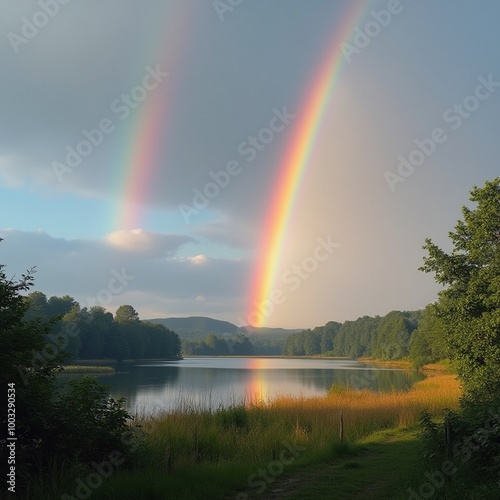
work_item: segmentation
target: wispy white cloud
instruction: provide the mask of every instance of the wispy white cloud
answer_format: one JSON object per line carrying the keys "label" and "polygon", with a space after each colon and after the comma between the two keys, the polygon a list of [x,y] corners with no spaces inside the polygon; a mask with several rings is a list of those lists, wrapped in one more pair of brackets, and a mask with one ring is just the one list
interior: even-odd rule
{"label": "wispy white cloud", "polygon": [[106,243],[113,248],[137,255],[153,257],[158,257],[171,256],[175,254],[179,247],[187,243],[195,242],[196,240],[189,236],[170,234],[163,234],[151,232],[141,229],[134,229],[130,230],[120,230],[109,233],[106,237]]}
{"label": "wispy white cloud", "polygon": [[118,275],[132,277],[123,292],[111,298],[105,306],[114,311],[119,304],[128,303],[134,305],[143,317],[149,317],[153,310],[165,316],[196,311],[232,319],[245,307],[245,285],[248,274],[248,262],[225,259],[212,259],[200,254],[180,258],[175,256],[175,250],[191,240],[182,236],[154,234],[140,230],[116,235],[114,243],[110,244],[109,239],[97,240],[71,240],[53,237],[43,232],[25,232],[12,229],[0,230],[0,237],[4,239],[0,244],[0,262],[7,265],[8,273],[19,275],[32,266],[36,266],[36,288],[50,295],[69,294],[85,305],[94,303],[100,291],[107,288],[111,278]]}

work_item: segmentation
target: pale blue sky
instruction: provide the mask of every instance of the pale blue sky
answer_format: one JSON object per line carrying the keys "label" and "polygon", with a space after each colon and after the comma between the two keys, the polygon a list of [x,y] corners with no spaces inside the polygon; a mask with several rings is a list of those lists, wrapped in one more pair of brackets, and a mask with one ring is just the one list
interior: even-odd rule
{"label": "pale blue sky", "polygon": [[[300,114],[309,85],[331,46],[332,35],[343,28],[344,18],[360,2],[321,0],[245,0],[220,20],[211,1],[193,0],[120,0],[73,2],[63,5],[32,38],[16,46],[12,33],[22,36],[24,20],[44,19],[38,1],[4,2],[0,8],[0,237],[0,259],[13,274],[37,264],[37,288],[51,295],[69,294],[83,302],[105,288],[113,270],[125,269],[136,278],[106,306],[112,311],[125,302],[135,306],[142,317],[205,315],[236,322],[248,312],[249,283],[256,264],[256,250],[272,196],[272,182],[291,138],[292,126],[282,132],[249,164],[238,151],[239,144],[268,124],[274,108]],[[430,236],[444,246],[472,186],[499,175],[500,87],[492,86],[490,94],[454,130],[453,107],[472,95],[483,79],[500,82],[498,57],[500,4],[493,0],[400,0],[398,13],[343,69],[327,109],[297,198],[277,277],[312,254],[317,238],[330,235],[341,247],[293,292],[277,279],[287,298],[265,322],[271,326],[312,327],[334,320],[342,321],[366,314],[384,314],[394,309],[416,309],[435,299],[437,289],[431,277],[418,272],[425,237]],[[169,74],[159,88],[167,97],[161,147],[153,165],[154,176],[143,199],[139,231],[119,234],[115,215],[133,130],[149,97],[123,122],[110,110],[110,103],[142,81],[147,67],[159,65]],[[82,140],[81,130],[94,128],[104,116],[113,118],[117,129],[60,183],[51,168],[53,161],[64,161],[65,148]],[[391,190],[383,174],[397,171],[399,155],[408,158],[418,140],[430,137],[435,128],[442,128],[447,137],[411,176]],[[208,206],[186,222],[177,206],[192,203],[195,188],[201,189],[231,160],[240,161],[243,168]],[[368,1],[356,25],[361,31],[394,1]]]}

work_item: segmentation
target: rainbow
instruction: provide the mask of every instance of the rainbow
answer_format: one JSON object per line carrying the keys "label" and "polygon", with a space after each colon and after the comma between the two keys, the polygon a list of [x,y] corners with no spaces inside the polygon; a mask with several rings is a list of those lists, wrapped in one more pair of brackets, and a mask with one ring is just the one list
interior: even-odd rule
{"label": "rainbow", "polygon": [[132,229],[139,228],[142,221],[142,203],[146,196],[154,174],[157,168],[157,160],[162,139],[165,135],[165,127],[166,99],[160,89],[156,89],[159,93],[148,97],[148,102],[144,104],[145,108],[136,124],[138,140],[131,143],[130,149],[127,153],[128,160],[124,170],[124,184],[121,190],[122,195],[118,203],[116,221],[116,229]]}
{"label": "rainbow", "polygon": [[[154,69],[159,63],[161,71],[170,73],[156,89],[149,91],[145,100],[139,104],[136,110],[131,110],[130,116],[126,118],[126,126],[118,145],[123,152],[118,166],[119,170],[114,208],[112,212],[111,227],[116,230],[138,229],[144,221],[144,203],[148,196],[148,191],[154,183],[154,175],[159,169],[162,151],[168,139],[171,122],[171,115],[169,107],[177,90],[178,82],[175,76],[175,69],[178,65],[181,54],[179,48],[183,47],[182,55],[185,55],[189,30],[187,27],[194,9],[190,2],[181,2],[174,10],[173,5],[167,2],[157,13],[157,25],[151,31],[153,35],[145,50],[144,66],[134,69],[134,74],[139,76],[138,85],[146,74],[148,65]],[[157,54],[154,59],[150,54]]]}
{"label": "rainbow", "polygon": [[293,210],[293,205],[303,177],[309,163],[322,123],[338,81],[345,61],[341,45],[352,38],[354,29],[366,10],[369,0],[359,1],[345,13],[342,29],[336,31],[307,91],[301,110],[298,114],[298,122],[293,131],[288,146],[278,169],[272,202],[266,213],[270,214],[266,222],[258,251],[257,266],[253,276],[247,313],[247,322],[255,326],[263,326],[266,318],[264,312],[259,310],[261,305],[269,298],[275,284],[279,260],[282,253],[283,242],[287,231]]}

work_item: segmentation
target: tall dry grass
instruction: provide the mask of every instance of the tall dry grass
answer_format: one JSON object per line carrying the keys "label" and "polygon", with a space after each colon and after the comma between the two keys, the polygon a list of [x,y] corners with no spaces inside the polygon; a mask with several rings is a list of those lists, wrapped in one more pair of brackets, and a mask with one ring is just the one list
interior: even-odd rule
{"label": "tall dry grass", "polygon": [[373,392],[366,390],[347,390],[334,387],[329,393],[327,397],[304,398],[282,397],[275,400],[268,405],[268,410],[287,418],[293,413],[299,422],[307,422],[309,427],[323,433],[331,433],[338,425],[342,411],[345,433],[349,438],[356,439],[375,429],[389,427],[410,425],[418,421],[422,411],[426,410],[439,417],[445,408],[456,409],[461,392],[459,383],[453,375],[444,375],[431,378],[415,383],[409,391]]}
{"label": "tall dry grass", "polygon": [[283,449],[284,443],[296,443],[315,453],[325,453],[340,443],[339,428],[340,416],[342,412],[345,442],[352,442],[376,430],[393,427],[410,425],[416,423],[425,409],[439,418],[446,408],[457,409],[461,392],[459,384],[454,375],[438,375],[417,383],[408,391],[375,392],[334,387],[326,397],[304,397],[282,396],[270,402],[255,402],[213,412],[186,405],[171,413],[139,420],[145,436],[142,459],[146,467],[159,467],[163,470],[171,470],[178,467],[195,465],[204,462],[218,463],[239,460],[250,462],[271,459]]}
{"label": "tall dry grass", "polygon": [[62,374],[89,374],[114,373],[116,372],[115,368],[111,366],[91,365],[67,365],[63,367]]}
{"label": "tall dry grass", "polygon": [[[200,498],[215,499],[225,498],[230,491],[247,491],[256,497],[256,484],[248,482],[285,453],[287,473],[304,465],[329,460],[341,451],[346,452],[357,439],[379,429],[415,423],[419,418],[421,411],[427,410],[436,416],[443,414],[445,408],[457,408],[460,394],[459,384],[452,375],[439,375],[417,383],[409,390],[382,393],[333,387],[327,396],[310,398],[284,396],[269,402],[257,402],[209,411],[198,401],[189,398],[182,401],[176,411],[154,416],[136,416],[135,423],[143,428],[137,435],[140,445],[121,467],[92,492],[93,498],[131,500],[139,498],[167,498],[175,491],[175,498],[184,499]],[[75,479],[87,477],[92,471],[82,466],[84,470],[71,468],[55,463],[49,474],[32,479],[27,498],[53,499],[75,490]],[[339,420],[342,411],[344,427],[344,445],[340,447]]]}

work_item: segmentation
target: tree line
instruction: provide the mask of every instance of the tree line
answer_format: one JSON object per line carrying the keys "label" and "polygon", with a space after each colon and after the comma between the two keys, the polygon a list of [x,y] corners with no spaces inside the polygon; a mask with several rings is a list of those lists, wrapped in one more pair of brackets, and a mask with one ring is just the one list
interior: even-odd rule
{"label": "tree line", "polygon": [[363,316],[355,320],[342,323],[331,321],[324,325],[292,334],[281,340],[270,341],[256,336],[248,337],[240,333],[235,335],[217,335],[209,332],[203,340],[181,339],[182,355],[228,356],[237,355],[334,356],[354,358],[369,357],[386,360],[410,359],[415,367],[419,368],[426,364],[436,362],[447,358],[449,354],[444,339],[444,325],[437,315],[436,306],[432,303],[423,310],[413,311],[393,311],[382,317]]}
{"label": "tree line", "polygon": [[[64,321],[54,319],[52,312],[57,311],[62,312],[72,301],[67,298],[52,298],[45,302],[40,294],[31,297],[40,309],[30,309],[31,302],[24,294],[34,285],[32,268],[18,280],[9,279],[5,273],[4,266],[0,264],[0,385],[5,391],[5,402],[0,413],[0,427],[5,430],[0,435],[0,447],[4,450],[9,450],[9,461],[4,453],[0,462],[0,471],[4,480],[0,486],[0,497],[7,497],[7,489],[23,498],[38,498],[34,478],[38,474],[43,477],[49,474],[57,460],[62,464],[72,463],[80,467],[114,454],[124,459],[131,455],[130,441],[134,439],[134,431],[128,424],[131,417],[124,408],[124,400],[109,398],[106,387],[99,384],[96,378],[85,377],[70,381],[62,387],[56,377],[61,365],[67,362],[68,356],[64,326],[68,326],[68,317]],[[64,316],[70,312],[76,316],[77,304],[73,304]],[[48,320],[38,316],[38,312],[43,313]],[[79,335],[69,335],[71,339],[78,339]],[[75,340],[72,345],[74,349],[79,343]]]}
{"label": "tree line", "polygon": [[161,324],[141,321],[135,309],[129,305],[121,305],[114,315],[101,306],[83,307],[69,295],[48,297],[38,290],[25,296],[27,309],[24,316],[27,321],[39,320],[51,322],[51,335],[61,335],[70,327],[76,334],[68,335],[65,349],[73,360],[84,359],[106,359],[177,358],[182,355],[270,355],[305,356],[322,355],[326,356],[369,357],[393,360],[407,357],[418,367],[428,363],[440,360],[447,356],[443,321],[438,318],[436,306],[431,304],[423,311],[404,312],[393,311],[383,317],[366,316],[342,323],[331,321],[325,325],[290,335],[282,341],[269,346],[264,344],[257,338],[252,340],[240,333],[229,336],[219,336],[209,332],[204,340],[180,339],[178,335]]}
{"label": "tree line", "polygon": [[204,340],[182,339],[182,354],[187,355],[201,355],[214,356],[243,355],[332,356],[355,358],[364,357],[374,357],[379,359],[394,360],[409,358],[416,367],[444,359],[448,355],[443,337],[443,324],[436,315],[436,307],[430,304],[425,310],[411,311],[393,311],[382,317],[363,316],[354,321],[338,322],[330,321],[326,325],[304,330],[268,345],[255,335],[250,338],[242,334],[228,336],[209,333]]}
{"label": "tree line", "polygon": [[[445,358],[450,360],[463,389],[459,412],[446,411],[444,429],[425,412],[421,418],[425,451],[432,470],[438,470],[445,461],[454,465],[456,474],[452,479],[453,498],[473,489],[478,498],[498,498],[498,479],[500,472],[500,177],[486,182],[483,187],[474,186],[469,195],[473,207],[462,206],[462,218],[448,234],[451,244],[451,251],[442,250],[429,237],[422,248],[427,252],[421,271],[433,274],[437,283],[443,286],[436,302],[427,306],[423,311],[414,313],[394,311],[382,318],[365,317],[341,325],[333,338],[333,354],[356,357],[362,355],[393,359],[408,356],[416,367]],[[302,332],[287,339],[285,347],[288,351],[318,353],[324,333],[324,327]],[[461,453],[467,457],[459,461]]]}
{"label": "tree line", "polygon": [[114,315],[101,306],[83,307],[73,298],[67,295],[61,297],[53,296],[49,298],[42,292],[36,291],[26,295],[26,311],[24,317],[25,321],[43,321],[52,323],[50,337],[65,336],[67,341],[65,349],[73,360],[82,359],[114,359],[120,361],[125,359],[162,358],[179,358],[181,354],[181,344],[177,334],[162,325],[140,320],[137,311],[130,305],[121,305]]}
{"label": "tree line", "polygon": [[433,448],[428,451],[439,461],[459,453],[459,443],[466,443],[467,460],[458,465],[458,472],[453,480],[458,482],[455,497],[475,485],[478,498],[497,498],[500,473],[500,219],[500,177],[486,182],[483,187],[474,186],[470,193],[472,207],[462,206],[462,218],[448,234],[451,244],[451,251],[447,252],[440,248],[430,239],[426,239],[424,249],[427,253],[421,271],[433,274],[436,282],[444,287],[436,303],[427,307],[410,348],[410,354],[418,360],[435,357],[435,353],[444,351],[451,361],[463,388],[460,413],[449,412],[446,416],[445,425],[447,438],[445,443],[444,434],[430,418],[426,418],[425,429]]}
{"label": "tree line", "polygon": [[204,340],[192,340],[182,339],[182,353],[185,355],[201,355],[216,356],[220,355],[224,356],[237,355],[254,355],[254,346],[247,337],[241,334],[237,334],[229,337],[220,337],[210,332]]}
{"label": "tree line", "polygon": [[282,349],[282,354],[292,356],[315,355],[348,357],[352,358],[367,357],[374,357],[379,359],[394,360],[409,358],[416,367],[443,359],[447,356],[442,333],[442,325],[436,317],[434,306],[429,306],[423,311],[393,311],[382,317],[363,316],[354,321],[347,321],[343,323],[329,322],[323,326],[310,329],[289,336],[284,342]]}
{"label": "tree line", "polygon": [[[427,456],[433,471],[465,449],[469,459],[454,462],[458,471],[452,479],[462,493],[475,486],[478,493],[474,498],[498,498],[497,482],[500,472],[500,228],[500,177],[480,187],[473,187],[470,199],[476,206],[462,208],[463,217],[449,234],[453,249],[448,253],[428,239],[423,247],[427,252],[421,271],[434,274],[436,282],[444,286],[437,301],[420,313],[394,311],[383,317],[364,317],[341,325],[335,322],[291,336],[284,343],[289,350],[313,354],[318,352],[352,356],[369,355],[394,359],[408,355],[417,365],[446,356],[451,359],[463,388],[460,413],[447,412],[446,419],[450,432],[445,433],[429,418],[424,422],[432,447]],[[55,375],[69,356],[108,356],[120,359],[130,356],[164,357],[180,354],[179,336],[163,327],[140,321],[133,306],[121,306],[114,316],[98,306],[83,308],[69,296],[47,298],[43,293],[35,292],[25,295],[33,286],[33,269],[17,280],[7,278],[4,266],[0,264],[0,383],[9,398],[9,411],[0,412],[0,426],[16,437],[16,469],[19,477],[28,478],[37,469],[41,474],[54,469],[54,456],[62,463],[90,464],[117,453],[128,461],[137,448],[134,444],[134,429],[127,425],[131,417],[124,409],[124,401],[107,398],[105,388],[90,378],[71,381],[66,393],[56,384]],[[49,337],[57,345],[60,341],[61,349],[43,363],[34,363],[34,355],[45,351]],[[483,487],[492,484],[495,497],[482,495]],[[3,477],[7,477],[7,460],[1,460],[0,468]],[[66,330],[70,328],[73,333],[62,349]],[[204,344],[217,346],[217,339],[210,337]],[[0,446],[7,446],[7,437],[1,435]],[[449,447],[450,439],[460,446],[458,450]],[[30,481],[21,481],[20,487],[30,487]],[[5,481],[0,487],[0,496],[6,488]]]}

